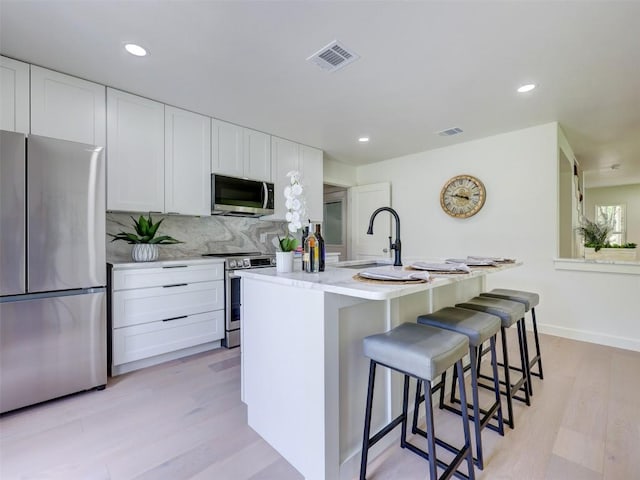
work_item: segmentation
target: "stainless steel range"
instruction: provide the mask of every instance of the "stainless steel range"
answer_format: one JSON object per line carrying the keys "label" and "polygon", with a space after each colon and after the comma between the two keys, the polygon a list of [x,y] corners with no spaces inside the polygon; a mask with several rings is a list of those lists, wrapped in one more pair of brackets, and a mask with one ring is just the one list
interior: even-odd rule
{"label": "stainless steel range", "polygon": [[222,253],[204,254],[203,256],[219,257],[224,258],[225,262],[225,338],[222,344],[228,348],[238,347],[240,343],[241,313],[241,278],[235,275],[234,271],[241,269],[275,267],[275,254],[268,254],[257,252],[242,252],[240,253]]}

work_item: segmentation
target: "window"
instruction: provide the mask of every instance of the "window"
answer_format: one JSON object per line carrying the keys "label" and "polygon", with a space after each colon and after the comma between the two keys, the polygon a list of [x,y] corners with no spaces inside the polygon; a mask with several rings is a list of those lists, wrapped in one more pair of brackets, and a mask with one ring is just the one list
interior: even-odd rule
{"label": "window", "polygon": [[626,243],[626,224],[625,205],[620,204],[618,205],[596,205],[595,219],[596,223],[603,224],[611,224],[611,234],[608,239],[608,243],[613,244],[622,245]]}

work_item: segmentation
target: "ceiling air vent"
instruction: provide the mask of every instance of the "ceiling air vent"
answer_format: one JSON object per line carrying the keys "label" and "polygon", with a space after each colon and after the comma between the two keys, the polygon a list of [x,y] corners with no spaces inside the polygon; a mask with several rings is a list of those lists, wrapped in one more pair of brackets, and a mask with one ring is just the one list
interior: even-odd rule
{"label": "ceiling air vent", "polygon": [[452,128],[448,129],[438,132],[438,135],[443,136],[451,136],[459,134],[463,132],[463,130],[457,127]]}
{"label": "ceiling air vent", "polygon": [[349,49],[338,41],[333,41],[306,59],[306,60],[315,64],[324,69],[332,72],[338,70],[360,58],[359,55]]}

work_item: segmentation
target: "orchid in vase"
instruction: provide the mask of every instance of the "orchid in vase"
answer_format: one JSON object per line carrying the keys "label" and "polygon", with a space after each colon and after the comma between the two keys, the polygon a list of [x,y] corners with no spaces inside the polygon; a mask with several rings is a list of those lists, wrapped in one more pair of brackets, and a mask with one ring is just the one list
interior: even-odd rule
{"label": "orchid in vase", "polygon": [[296,249],[298,241],[297,237],[293,236],[302,228],[302,220],[305,214],[305,202],[300,173],[297,171],[289,171],[286,176],[290,179],[289,183],[284,189],[284,195],[286,200],[285,204],[287,211],[285,218],[288,223],[288,229],[286,237],[282,238],[278,237],[280,249],[284,252],[291,252]]}

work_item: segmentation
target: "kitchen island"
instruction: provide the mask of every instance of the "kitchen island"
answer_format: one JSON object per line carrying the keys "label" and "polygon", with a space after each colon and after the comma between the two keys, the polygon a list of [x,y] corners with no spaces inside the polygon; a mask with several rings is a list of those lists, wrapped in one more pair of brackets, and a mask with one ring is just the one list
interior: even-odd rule
{"label": "kitchen island", "polygon": [[[416,316],[467,300],[484,290],[486,276],[519,265],[508,264],[503,266],[477,269],[470,273],[434,277],[430,283],[404,284],[385,284],[362,282],[353,278],[358,269],[329,267],[324,273],[312,274],[303,272],[279,273],[273,268],[239,271],[243,281],[242,370],[242,398],[248,409],[248,423],[308,480],[352,479],[358,474],[368,372],[368,359],[362,355],[362,337],[386,331],[404,322],[415,322]],[[402,377],[383,368],[376,380],[376,399],[372,416],[372,431],[376,431],[398,414],[401,408]],[[399,437],[399,428],[396,435],[388,435],[370,450],[371,460]]]}

